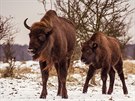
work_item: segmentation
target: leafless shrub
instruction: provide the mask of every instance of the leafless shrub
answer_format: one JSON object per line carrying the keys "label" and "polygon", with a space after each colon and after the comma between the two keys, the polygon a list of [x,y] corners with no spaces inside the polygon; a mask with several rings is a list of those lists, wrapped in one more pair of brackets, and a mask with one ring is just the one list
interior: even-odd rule
{"label": "leafless shrub", "polygon": [[13,46],[14,38],[14,34],[16,34],[18,32],[15,28],[12,22],[13,18],[14,17],[8,16],[10,17],[6,17],[0,16],[0,42],[4,42],[2,43],[1,43],[4,51],[4,57],[3,62],[7,62],[9,64],[7,68],[6,66],[6,70],[4,74],[4,77],[13,77],[14,75],[14,73],[13,72],[15,67],[14,66],[15,60]]}

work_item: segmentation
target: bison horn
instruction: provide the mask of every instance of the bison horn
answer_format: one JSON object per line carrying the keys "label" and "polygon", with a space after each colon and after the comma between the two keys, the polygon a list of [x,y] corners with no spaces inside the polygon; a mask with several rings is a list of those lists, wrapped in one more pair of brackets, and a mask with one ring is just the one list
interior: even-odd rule
{"label": "bison horn", "polygon": [[27,17],[24,21],[24,25],[26,28],[30,30],[30,26],[28,26],[26,22],[28,19]]}

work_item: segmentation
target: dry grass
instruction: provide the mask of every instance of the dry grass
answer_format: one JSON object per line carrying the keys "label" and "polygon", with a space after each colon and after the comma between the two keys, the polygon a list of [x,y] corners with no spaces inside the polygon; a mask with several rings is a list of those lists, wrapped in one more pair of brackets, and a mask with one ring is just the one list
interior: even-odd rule
{"label": "dry grass", "polygon": [[[135,62],[134,62],[130,60],[124,60],[124,72],[127,74],[131,73],[129,74],[135,74]],[[74,67],[70,66],[68,72],[69,77],[71,76],[69,75],[76,74],[80,74],[82,76],[86,76],[87,74],[86,75],[88,68],[86,67],[87,68]],[[22,68],[15,68],[13,72],[15,75],[16,76],[24,75],[25,77],[25,74],[30,73],[38,73],[36,72],[35,72],[31,69],[33,68],[28,67],[24,67]],[[57,74],[55,68],[53,67],[50,72],[50,76],[57,76]],[[2,68],[4,69],[0,69],[0,77],[3,77],[4,73],[5,75],[6,69],[7,68]]]}
{"label": "dry grass", "polygon": [[[81,74],[82,76],[86,75],[87,69],[87,68],[74,67],[70,66],[68,70],[68,75],[77,74]],[[57,74],[56,69],[53,67],[50,71],[49,75],[52,76],[56,76]]]}
{"label": "dry grass", "polygon": [[7,69],[4,69],[0,68],[0,77],[4,77],[2,76],[5,74],[5,70]]}
{"label": "dry grass", "polygon": [[18,74],[16,73],[21,74],[34,73],[31,68],[27,67],[22,67],[24,68],[19,68],[14,70],[14,73]]}
{"label": "dry grass", "polygon": [[[16,78],[20,77],[21,79],[21,75],[23,77],[26,75],[24,74],[31,73],[36,73],[34,72],[33,72],[31,68],[27,67],[22,67],[24,68],[15,68],[13,71],[14,76],[12,77]],[[7,69],[5,68],[1,69],[0,70],[0,77],[5,77],[5,73],[7,73]]]}
{"label": "dry grass", "polygon": [[130,60],[125,60],[123,66],[124,64],[124,72],[127,74],[131,73],[129,74],[135,74],[135,62],[133,62]]}

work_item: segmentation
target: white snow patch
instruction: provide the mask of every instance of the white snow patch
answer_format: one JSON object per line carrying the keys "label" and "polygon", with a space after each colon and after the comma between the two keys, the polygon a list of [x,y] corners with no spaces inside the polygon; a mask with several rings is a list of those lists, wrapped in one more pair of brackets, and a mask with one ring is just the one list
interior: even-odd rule
{"label": "white snow patch", "polygon": [[[88,92],[85,94],[82,93],[83,85],[87,75],[83,76],[79,74],[72,74],[74,75],[69,75],[71,76],[76,79],[77,79],[76,81],[72,82],[67,81],[68,99],[62,99],[61,97],[57,96],[56,97],[57,92],[58,84],[57,76],[53,76],[49,77],[48,82],[47,88],[48,90],[48,94],[46,100],[47,101],[54,101],[52,100],[59,101],[134,101],[135,97],[135,75],[131,74],[128,74],[127,76],[126,83],[128,90],[129,94],[125,95],[123,94],[122,85],[120,80],[118,76],[116,76],[113,93],[110,95],[103,95],[101,90],[102,90],[102,83],[100,77],[96,76],[96,81],[101,81],[100,85],[95,86],[91,87],[91,85],[88,89]],[[27,79],[25,78],[20,79],[4,78],[0,78],[0,101],[44,101],[44,99],[39,99],[40,94],[42,89],[41,74],[26,74]],[[15,63],[22,68],[26,66],[30,67],[36,70],[38,68],[39,70],[39,66],[38,62],[29,61],[24,64],[23,66],[20,62]],[[0,63],[0,68],[4,68],[6,65],[7,64]],[[78,66],[83,67],[84,65],[79,63],[79,66],[77,64],[77,68]],[[108,89],[109,80],[107,80],[107,87]]]}
{"label": "white snow patch", "polygon": [[124,62],[132,63],[135,64],[135,60],[124,60]]}
{"label": "white snow patch", "polygon": [[73,67],[86,68],[87,66],[82,62],[80,61],[82,60],[77,60],[73,62]]}

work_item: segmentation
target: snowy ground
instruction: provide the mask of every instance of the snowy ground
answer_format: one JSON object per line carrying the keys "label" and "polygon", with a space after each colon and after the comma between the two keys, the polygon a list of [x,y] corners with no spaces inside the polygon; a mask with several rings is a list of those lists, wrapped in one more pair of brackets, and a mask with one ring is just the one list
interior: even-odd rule
{"label": "snowy ground", "polygon": [[[67,81],[68,97],[68,99],[61,99],[61,97],[57,96],[56,97],[57,91],[57,78],[58,77],[54,76],[49,77],[48,84],[48,95],[46,100],[44,101],[50,101],[54,100],[59,101],[82,101],[121,101],[135,101],[135,75],[131,74],[128,74],[126,78],[126,82],[128,89],[129,94],[127,95],[125,95],[123,94],[121,82],[117,76],[116,77],[114,88],[112,95],[103,95],[101,91],[101,87],[102,83],[100,77],[101,76],[97,76],[95,80],[99,82],[99,85],[95,86],[90,86],[87,93],[85,94],[82,93],[83,84],[86,77],[79,74],[73,74],[69,76],[71,77],[75,80],[72,81],[72,80]],[[10,78],[0,78],[0,101],[38,101],[42,101],[45,99],[39,99],[40,93],[42,89],[42,85],[41,80],[40,73],[28,73],[29,74],[25,74],[25,76],[20,79]],[[32,62],[30,62],[24,65],[30,66],[29,65],[36,70],[38,64],[36,62],[32,64]],[[1,68],[3,65],[4,64],[1,64]],[[23,65],[20,65],[23,67],[24,63]],[[39,72],[39,68],[38,71]],[[5,67],[5,64],[4,65]]]}

